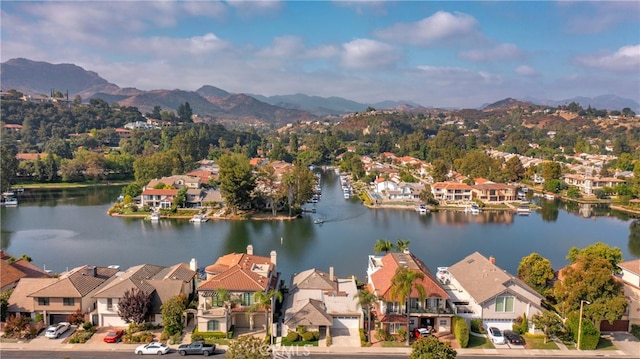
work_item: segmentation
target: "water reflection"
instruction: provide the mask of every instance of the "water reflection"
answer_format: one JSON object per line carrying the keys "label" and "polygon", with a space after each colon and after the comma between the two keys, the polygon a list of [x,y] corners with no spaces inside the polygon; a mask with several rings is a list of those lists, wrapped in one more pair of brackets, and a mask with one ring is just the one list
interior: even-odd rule
{"label": "water reflection", "polygon": [[640,257],[640,220],[633,220],[630,225],[630,233],[628,239],[628,248],[630,253],[636,257]]}

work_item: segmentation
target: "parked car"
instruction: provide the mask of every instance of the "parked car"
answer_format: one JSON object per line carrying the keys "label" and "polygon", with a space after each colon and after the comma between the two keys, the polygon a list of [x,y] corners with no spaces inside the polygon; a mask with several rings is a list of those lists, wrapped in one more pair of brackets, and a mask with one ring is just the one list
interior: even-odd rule
{"label": "parked car", "polygon": [[141,345],[135,348],[134,353],[138,355],[149,354],[159,355],[163,355],[169,352],[170,348],[165,344],[156,342],[152,342],[147,344]]}
{"label": "parked car", "polygon": [[178,347],[178,353],[182,356],[195,354],[198,355],[210,356],[209,355],[215,352],[216,344],[206,344],[202,341],[198,341],[188,344],[183,344]]}
{"label": "parked car", "polygon": [[503,332],[504,336],[506,339],[507,343],[517,345],[524,345],[525,343],[524,338],[523,340],[522,336],[517,333],[512,331],[507,330]]}
{"label": "parked car", "polygon": [[107,343],[116,343],[121,340],[122,337],[124,333],[124,331],[120,329],[113,329],[115,330],[110,330],[104,338],[103,341]]}
{"label": "parked car", "polygon": [[61,322],[56,325],[52,325],[48,327],[45,333],[45,337],[52,339],[58,338],[60,335],[67,331],[70,327],[70,323],[66,322]]}
{"label": "parked car", "polygon": [[415,328],[413,332],[415,338],[426,337],[430,335],[430,331],[426,328]]}
{"label": "parked car", "polygon": [[488,332],[490,338],[493,344],[506,344],[505,339],[503,335],[499,329],[495,327],[489,327]]}

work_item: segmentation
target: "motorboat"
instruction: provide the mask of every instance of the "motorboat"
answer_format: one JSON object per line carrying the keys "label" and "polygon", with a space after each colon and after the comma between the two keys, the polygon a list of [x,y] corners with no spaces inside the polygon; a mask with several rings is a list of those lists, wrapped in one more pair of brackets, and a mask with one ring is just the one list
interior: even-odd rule
{"label": "motorboat", "polygon": [[2,193],[1,197],[0,204],[6,206],[17,206],[18,204],[18,200],[14,192],[13,191],[10,191]]}
{"label": "motorboat", "polygon": [[553,200],[555,199],[555,195],[552,193],[545,193],[544,196],[545,199],[548,200]]}
{"label": "motorboat", "polygon": [[528,203],[523,203],[525,204],[521,204],[516,210],[516,213],[519,215],[528,215],[532,212]]}
{"label": "motorboat", "polygon": [[195,214],[189,221],[193,223],[203,223],[208,221],[208,217],[204,214],[202,214],[198,213],[200,214]]}
{"label": "motorboat", "polygon": [[481,210],[477,204],[472,204],[464,208],[465,213],[475,214],[479,214]]}
{"label": "motorboat", "polygon": [[343,195],[345,199],[349,199],[350,197],[350,189],[348,188],[343,188]]}
{"label": "motorboat", "polygon": [[314,220],[315,225],[316,224],[320,224],[324,223],[324,219],[322,218],[318,218]]}
{"label": "motorboat", "polygon": [[420,213],[421,214],[425,214],[429,211],[428,210],[424,204],[421,204],[416,207],[416,211]]}
{"label": "motorboat", "polygon": [[155,211],[145,218],[153,222],[156,222],[160,220],[160,213],[156,211]]}

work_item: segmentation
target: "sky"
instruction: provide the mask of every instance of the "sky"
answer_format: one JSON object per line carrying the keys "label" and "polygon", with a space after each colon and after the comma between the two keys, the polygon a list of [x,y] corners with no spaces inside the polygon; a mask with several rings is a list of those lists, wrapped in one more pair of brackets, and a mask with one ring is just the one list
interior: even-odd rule
{"label": "sky", "polygon": [[141,90],[174,89],[194,91],[204,85],[215,86],[232,93],[260,94],[266,96],[302,93],[312,96],[337,96],[364,103],[388,100],[414,102],[423,106],[473,108],[509,97],[560,100],[581,96],[592,97],[609,94],[640,101],[640,1],[469,1],[152,1],[4,1],[0,1],[0,58],[2,62],[18,57],[53,63],[73,63],[121,87],[134,87]]}

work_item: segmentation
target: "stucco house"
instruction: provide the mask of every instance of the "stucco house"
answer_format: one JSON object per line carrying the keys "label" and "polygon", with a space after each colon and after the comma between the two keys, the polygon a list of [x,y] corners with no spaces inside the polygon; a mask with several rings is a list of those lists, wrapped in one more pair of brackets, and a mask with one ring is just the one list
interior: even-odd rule
{"label": "stucco house", "polygon": [[485,203],[499,203],[515,201],[517,198],[516,187],[514,186],[498,183],[488,182],[472,185],[472,194],[474,199],[477,199]]}
{"label": "stucco house", "polygon": [[[368,259],[367,278],[367,288],[380,299],[372,312],[382,327],[390,334],[396,334],[401,328],[408,332],[417,327],[431,328],[435,331],[447,333],[451,331],[452,318],[454,313],[449,294],[424,263],[412,254],[408,249],[400,253],[388,253],[383,256],[370,255]],[[402,266],[422,274],[423,278],[417,283],[425,289],[427,296],[424,301],[420,300],[417,289],[413,289],[406,303],[400,303],[391,295],[392,279],[397,269]],[[406,313],[407,303],[410,308],[410,317],[408,331]]]}
{"label": "stucco house", "polygon": [[107,283],[93,295],[97,302],[96,310],[97,316],[97,324],[101,326],[124,326],[128,324],[118,315],[118,303],[126,291],[140,290],[151,297],[152,307],[147,321],[154,324],[162,324],[161,305],[169,299],[180,294],[185,294],[189,300],[194,291],[196,271],[193,259],[191,268],[187,263],[181,263],[168,267],[146,264],[134,266],[123,272],[117,273],[115,278]]}
{"label": "stucco house", "polygon": [[152,189],[146,189],[142,192],[141,197],[141,206],[147,206],[153,208],[157,208],[166,209],[170,208],[172,204],[174,199],[178,193],[178,189]]}
{"label": "stucco house", "polygon": [[[270,257],[258,256],[253,254],[253,246],[248,244],[246,253],[233,253],[222,256],[213,264],[205,268],[206,278],[197,288],[199,299],[199,304],[197,316],[197,326],[199,331],[229,331],[232,325],[236,328],[246,328],[253,330],[257,328],[266,329],[267,324],[264,311],[255,311],[249,314],[248,310],[254,303],[254,294],[259,291],[267,293],[269,290],[278,288],[280,273],[276,271],[277,254],[275,250],[270,252]],[[226,300],[220,297],[222,292],[228,293],[230,297]]]}
{"label": "stucco house", "polygon": [[[620,278],[623,284],[625,298],[627,299],[628,306],[626,312],[618,323],[612,323],[618,328],[630,331],[632,325],[640,325],[640,259],[636,259],[634,260],[618,263],[618,266],[621,270]],[[606,321],[602,322],[601,327],[610,324]]]}
{"label": "stucco house", "polygon": [[319,331],[323,333],[332,329],[351,329],[356,330],[362,327],[363,319],[363,313],[357,297],[358,291],[354,278],[341,279],[334,275],[334,268],[330,266],[329,273],[315,269],[311,269],[292,275],[289,293],[284,306],[284,324],[282,333],[283,337],[290,331],[295,331],[298,326],[304,326],[309,330]]}
{"label": "stucco house", "polygon": [[433,195],[436,200],[441,201],[461,201],[463,202],[472,200],[472,187],[464,183],[456,182],[436,182],[431,185],[431,190]]}
{"label": "stucco house", "polygon": [[521,280],[497,266],[494,257],[486,258],[477,251],[451,266],[438,268],[437,275],[440,281],[446,284],[446,289],[455,305],[457,314],[468,319],[482,319],[485,328],[496,327],[502,330],[511,330],[514,322],[525,314],[528,319],[544,310],[541,305],[544,298]]}

